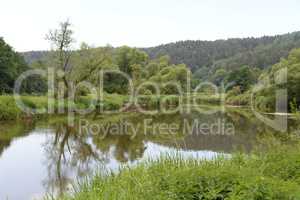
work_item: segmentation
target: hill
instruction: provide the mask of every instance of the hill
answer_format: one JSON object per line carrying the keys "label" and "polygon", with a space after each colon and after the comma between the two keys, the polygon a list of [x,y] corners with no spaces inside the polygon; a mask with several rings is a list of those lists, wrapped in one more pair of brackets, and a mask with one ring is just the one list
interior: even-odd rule
{"label": "hill", "polygon": [[[273,36],[266,36],[258,38],[243,38],[241,39],[237,38],[224,40],[208,41],[195,40],[181,41],[149,48],[142,48],[152,59],[162,55],[169,55],[172,63],[177,64],[185,63],[192,71],[195,77],[203,80],[211,79],[217,70],[221,68],[227,71],[231,71],[244,65],[246,65],[263,69],[267,68],[272,65],[279,62],[281,58],[286,58],[292,49],[300,47],[300,32],[287,33],[289,34]],[[31,63],[36,60],[41,59],[48,54],[44,51],[32,51],[28,52],[22,53],[27,63]]]}
{"label": "hill", "polygon": [[[191,69],[196,70],[200,67],[207,66],[211,66],[216,63],[220,64],[220,60],[228,65],[229,63],[234,64],[234,62],[246,64],[255,65],[262,68],[276,63],[281,56],[286,57],[291,49],[299,47],[300,43],[300,32],[295,32],[282,35],[272,36],[266,36],[259,38],[246,38],[240,39],[238,38],[225,40],[207,41],[195,40],[181,41],[144,49],[151,57],[155,57],[166,54],[170,56],[173,62],[177,64],[184,63],[191,67]],[[268,58],[264,61],[264,57],[269,54],[273,54],[272,59]],[[260,57],[260,59],[255,59],[255,57]],[[263,53],[267,55],[259,55]],[[244,57],[248,57],[247,61]]]}

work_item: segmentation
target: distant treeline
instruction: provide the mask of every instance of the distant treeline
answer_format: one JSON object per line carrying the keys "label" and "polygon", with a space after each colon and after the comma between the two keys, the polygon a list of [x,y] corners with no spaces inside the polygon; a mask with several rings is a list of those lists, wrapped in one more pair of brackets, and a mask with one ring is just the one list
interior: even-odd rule
{"label": "distant treeline", "polygon": [[263,68],[267,67],[276,63],[280,60],[281,57],[286,57],[291,49],[300,47],[300,32],[295,32],[287,34],[274,36],[266,36],[259,38],[252,38],[234,39],[210,41],[203,41],[199,40],[193,41],[182,41],[144,49],[149,55],[152,58],[161,55],[168,55],[171,57],[171,61],[175,63],[184,63],[190,67],[195,73],[199,68],[215,66],[232,67],[238,67],[242,65],[248,65]]}
{"label": "distant treeline", "polygon": [[[171,64],[186,64],[192,71],[196,79],[213,81],[214,83],[219,81],[215,75],[218,70],[225,70],[229,72],[238,68],[244,65],[261,69],[267,68],[279,62],[281,58],[286,58],[291,50],[295,48],[300,48],[300,32],[295,32],[282,35],[272,36],[266,36],[258,38],[252,38],[234,39],[210,41],[203,41],[199,40],[191,41],[182,41],[149,48],[143,48],[142,50],[146,52],[151,59],[157,58],[164,55],[169,55]],[[44,57],[47,55],[47,51],[32,51],[23,53],[22,53],[27,63],[31,63]]]}

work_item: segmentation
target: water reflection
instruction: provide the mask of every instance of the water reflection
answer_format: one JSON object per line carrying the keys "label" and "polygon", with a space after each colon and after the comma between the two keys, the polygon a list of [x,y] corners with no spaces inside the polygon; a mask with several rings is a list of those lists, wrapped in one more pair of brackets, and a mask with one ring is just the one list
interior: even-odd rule
{"label": "water reflection", "polygon": [[21,123],[9,122],[0,122],[0,157],[1,155],[5,149],[9,147],[13,139],[17,139],[18,137],[22,137],[28,135],[33,128],[34,128],[33,123],[31,120],[28,120]]}
{"label": "water reflection", "polygon": [[[196,112],[188,115],[146,116],[136,114],[101,116],[97,119],[90,118],[88,123],[101,125],[109,130],[113,129],[113,124],[128,123],[139,127],[137,135],[133,129],[120,131],[115,134],[105,134],[101,131],[97,134],[81,130],[79,120],[75,127],[70,127],[64,117],[57,117],[44,120],[23,122],[16,124],[6,123],[0,124],[0,199],[29,199],[35,196],[41,196],[46,193],[60,195],[71,188],[70,184],[77,178],[83,178],[94,173],[97,168],[103,167],[115,170],[122,164],[134,164],[141,160],[159,156],[159,152],[170,153],[180,151],[183,155],[210,158],[220,153],[230,153],[237,149],[249,152],[266,133],[274,133],[273,129],[266,126],[251,115],[250,111],[235,109],[228,112],[221,112],[210,115],[202,115]],[[164,129],[157,129],[156,124],[177,124],[179,129],[173,129],[172,135]],[[218,130],[229,124],[233,124],[234,132],[229,134],[225,131],[217,134]],[[202,124],[206,124],[204,132],[198,131]],[[290,129],[295,129],[292,121]],[[199,123],[194,128],[195,122]],[[148,120],[146,125],[144,120]]]}

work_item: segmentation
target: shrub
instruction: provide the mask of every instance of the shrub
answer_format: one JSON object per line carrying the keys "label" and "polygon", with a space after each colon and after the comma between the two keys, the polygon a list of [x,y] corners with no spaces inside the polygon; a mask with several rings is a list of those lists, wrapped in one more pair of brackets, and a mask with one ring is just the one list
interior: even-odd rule
{"label": "shrub", "polygon": [[19,117],[21,113],[21,111],[20,111],[15,103],[14,98],[11,96],[0,96],[0,120],[13,120]]}

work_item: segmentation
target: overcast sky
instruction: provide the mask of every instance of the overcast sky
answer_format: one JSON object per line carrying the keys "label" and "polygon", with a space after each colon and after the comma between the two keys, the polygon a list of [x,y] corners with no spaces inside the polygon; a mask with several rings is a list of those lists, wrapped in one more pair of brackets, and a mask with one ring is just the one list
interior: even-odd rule
{"label": "overcast sky", "polygon": [[49,49],[49,44],[44,38],[49,29],[56,28],[59,22],[69,18],[73,26],[78,44],[83,41],[96,46],[109,44],[116,46],[126,45],[140,47],[147,47],[182,40],[212,40],[239,37],[273,35],[296,31],[300,31],[300,0],[253,0],[249,1],[241,0],[147,0],[34,0],[2,0],[0,16],[0,37],[4,37],[6,41],[18,51],[38,50]]}

